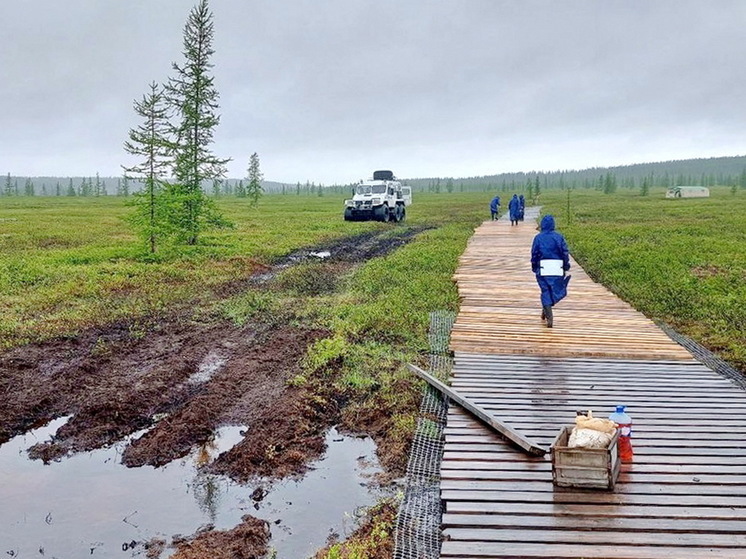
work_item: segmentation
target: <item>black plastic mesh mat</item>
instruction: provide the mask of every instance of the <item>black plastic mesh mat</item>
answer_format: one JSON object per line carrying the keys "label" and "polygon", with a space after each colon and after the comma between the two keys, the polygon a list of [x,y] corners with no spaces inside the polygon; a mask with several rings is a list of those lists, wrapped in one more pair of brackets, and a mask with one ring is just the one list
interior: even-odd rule
{"label": "black plastic mesh mat", "polygon": [[742,389],[746,390],[746,377],[740,372],[725,361],[717,356],[709,350],[695,341],[675,331],[665,324],[659,322],[658,325],[670,338],[686,349],[699,361],[708,367],[731,381]]}
{"label": "black plastic mesh mat", "polygon": [[[439,559],[441,542],[441,523],[442,513],[440,495],[440,468],[444,445],[443,431],[446,425],[448,402],[437,390],[427,385],[424,392],[419,416],[408,463],[404,496],[399,508],[396,525],[394,559]],[[446,382],[451,372],[453,361],[448,350],[449,337],[455,318],[455,313],[441,311],[430,314],[430,373]]]}

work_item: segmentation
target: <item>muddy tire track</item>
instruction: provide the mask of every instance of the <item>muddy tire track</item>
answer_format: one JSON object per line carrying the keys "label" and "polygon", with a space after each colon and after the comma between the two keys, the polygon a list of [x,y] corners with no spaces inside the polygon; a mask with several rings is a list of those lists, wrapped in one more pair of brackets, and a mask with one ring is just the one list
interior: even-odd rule
{"label": "muddy tire track", "polygon": [[[146,433],[128,444],[122,462],[131,467],[144,465],[161,466],[190,452],[194,447],[207,441],[218,426],[247,425],[245,440],[215,462],[213,469],[244,481],[255,474],[281,476],[302,471],[303,465],[323,452],[323,431],[340,418],[336,399],[323,385],[289,388],[286,382],[300,371],[300,360],[311,343],[328,333],[281,323],[255,323],[240,327],[222,320],[212,323],[195,322],[191,309],[183,309],[146,321],[121,322],[89,330],[78,335],[20,347],[0,355],[0,443],[60,416],[73,416],[50,440],[31,447],[29,456],[47,461],[109,445],[146,429]],[[316,261],[319,251],[329,253],[324,260],[337,269],[387,254],[412,240],[423,228],[400,227],[341,239],[293,253],[263,272],[224,286],[218,291],[227,296],[248,289],[267,289],[278,272],[302,262]],[[204,380],[199,378],[210,358],[220,362]]]}

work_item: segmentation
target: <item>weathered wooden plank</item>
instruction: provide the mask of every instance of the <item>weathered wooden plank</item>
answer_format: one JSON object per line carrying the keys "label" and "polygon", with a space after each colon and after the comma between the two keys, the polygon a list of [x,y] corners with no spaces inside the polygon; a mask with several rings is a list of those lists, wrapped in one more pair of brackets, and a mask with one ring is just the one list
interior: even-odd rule
{"label": "weathered wooden plank", "polygon": [[[687,437],[679,437],[675,438],[667,437],[663,433],[655,439],[640,436],[638,432],[633,441],[635,447],[665,448],[670,447],[690,447],[694,439],[699,448],[721,448],[725,447],[740,449],[744,448],[744,435],[728,436],[719,436],[703,434],[700,438],[692,438],[691,434]],[[496,437],[488,433],[454,434],[446,433],[445,438],[446,442],[452,442],[456,444],[492,444],[496,442]],[[536,440],[545,439],[552,436],[556,436],[556,431],[536,431],[533,436]]]}
{"label": "weathered wooden plank", "polygon": [[734,509],[718,507],[675,506],[655,505],[636,505],[628,504],[624,506],[600,504],[546,503],[507,501],[467,501],[453,500],[446,503],[447,513],[475,515],[481,514],[490,515],[522,515],[531,517],[544,516],[569,517],[576,518],[587,516],[598,518],[606,517],[619,518],[667,519],[705,519],[740,522],[746,517],[746,509]]}
{"label": "weathered wooden plank", "polygon": [[623,531],[635,531],[651,533],[658,537],[663,533],[717,533],[746,534],[746,519],[728,519],[724,520],[695,517],[673,518],[657,517],[655,522],[651,522],[651,518],[581,515],[559,515],[493,514],[475,513],[471,514],[450,512],[443,515],[442,524],[444,528],[481,528],[530,529]]}
{"label": "weathered wooden plank", "polygon": [[[635,487],[623,487],[624,492],[609,493],[601,492],[523,491],[520,484],[504,484],[505,490],[477,489],[458,489],[444,488],[441,492],[441,498],[447,502],[459,500],[467,501],[516,502],[577,504],[628,505],[660,505],[665,497],[665,506],[678,507],[717,507],[731,510],[734,518],[741,518],[746,512],[746,497],[740,496],[730,497],[726,495],[686,494],[662,493],[660,486],[648,489],[655,492],[636,493],[628,492]],[[637,488],[646,492],[647,488],[641,487]]]}
{"label": "weathered wooden plank", "polygon": [[667,533],[644,531],[628,531],[584,530],[580,529],[573,531],[550,529],[531,529],[517,530],[483,527],[479,529],[467,528],[448,528],[444,530],[444,537],[450,541],[509,542],[522,542],[554,544],[579,544],[641,546],[658,546],[662,545],[710,548],[741,548],[742,553],[746,548],[746,534],[738,533],[719,533],[716,538],[707,533]]}
{"label": "weathered wooden plank", "polygon": [[408,363],[407,368],[413,372],[468,411],[506,438],[531,454],[539,456],[545,455],[548,451],[547,449],[534,443],[500,421],[495,417],[487,413],[477,405],[467,399],[421,369]]}
{"label": "weathered wooden plank", "polygon": [[[700,464],[642,463],[626,464],[622,467],[637,474],[653,473],[655,474],[666,473],[690,474],[695,476],[699,474],[746,475],[746,462],[736,461],[730,464]],[[451,460],[443,462],[441,470],[446,478],[451,470],[488,471],[504,470],[509,471],[534,471],[547,472],[551,471],[551,464],[547,462],[528,462],[512,460],[508,461],[456,461]]]}
{"label": "weathered wooden plank", "polygon": [[[706,496],[726,499],[733,498],[746,498],[746,492],[743,485],[733,484],[702,484],[694,483],[690,480],[684,480],[679,483],[645,483],[641,481],[631,483],[626,480],[621,480],[623,486],[614,490],[620,494],[657,496],[659,504],[663,498],[667,504],[670,496],[686,496],[696,493],[699,497]],[[536,493],[551,493],[555,490],[550,480],[542,479],[539,475],[529,476],[522,476],[516,472],[508,472],[515,473],[515,478],[511,479],[509,474],[505,479],[497,481],[492,480],[458,479],[442,478],[441,483],[441,490],[498,492],[507,491],[525,491],[524,498],[534,497]]]}
{"label": "weathered wooden plank", "polygon": [[546,558],[557,559],[706,559],[714,558],[725,559],[744,559],[743,548],[730,548],[700,547],[690,548],[674,546],[626,546],[622,545],[538,544],[526,542],[478,542],[444,541],[441,553],[441,559],[477,559],[481,558],[526,559]]}
{"label": "weathered wooden plank", "polygon": [[[688,456],[730,456],[736,454],[743,456],[743,448],[740,444],[722,448],[708,448],[684,446],[671,446],[663,447],[658,445],[652,446],[645,445],[643,441],[635,441],[633,444],[635,456],[641,459],[649,455],[666,456],[676,456],[683,461]],[[447,447],[447,452],[472,453],[476,452],[485,453],[508,453],[512,452],[499,443],[469,444],[450,443]],[[536,437],[538,444],[546,444],[553,437]]]}

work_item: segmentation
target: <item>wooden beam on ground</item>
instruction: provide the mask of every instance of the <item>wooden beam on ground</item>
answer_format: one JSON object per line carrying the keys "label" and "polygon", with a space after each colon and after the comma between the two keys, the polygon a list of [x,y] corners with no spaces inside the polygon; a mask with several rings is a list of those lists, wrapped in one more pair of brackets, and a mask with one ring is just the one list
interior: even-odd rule
{"label": "wooden beam on ground", "polygon": [[498,420],[488,412],[420,368],[407,363],[407,368],[435,388],[475,416],[487,425],[528,453],[537,456],[544,456],[549,450],[532,442],[513,429]]}

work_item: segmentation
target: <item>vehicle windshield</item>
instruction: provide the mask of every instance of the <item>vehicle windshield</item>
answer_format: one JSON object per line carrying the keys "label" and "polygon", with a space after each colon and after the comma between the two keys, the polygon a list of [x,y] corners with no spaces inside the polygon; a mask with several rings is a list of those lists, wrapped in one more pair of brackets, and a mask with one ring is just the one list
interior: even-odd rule
{"label": "vehicle windshield", "polygon": [[386,191],[386,185],[367,185],[361,184],[356,187],[356,193],[360,195],[369,194],[384,194]]}

